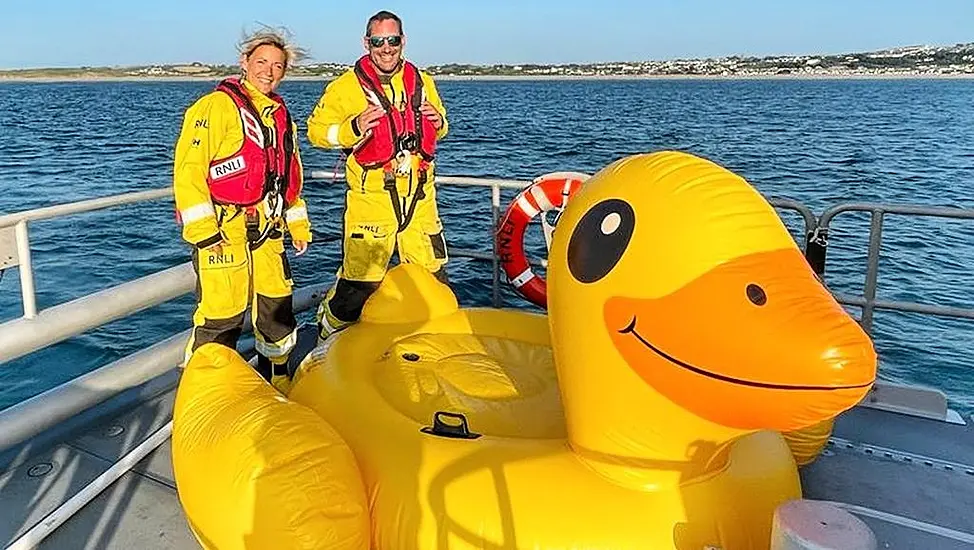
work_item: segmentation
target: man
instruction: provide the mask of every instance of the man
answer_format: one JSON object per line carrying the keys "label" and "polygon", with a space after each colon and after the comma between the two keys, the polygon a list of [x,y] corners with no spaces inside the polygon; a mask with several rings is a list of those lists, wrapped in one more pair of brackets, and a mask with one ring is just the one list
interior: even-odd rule
{"label": "man", "polygon": [[304,253],[311,239],[310,224],[302,195],[303,177],[295,125],[281,97],[275,92],[290,65],[305,54],[274,31],[261,31],[245,39],[240,48],[243,77],[223,80],[214,91],[197,100],[186,112],[174,159],[174,196],[183,238],[193,246],[192,256],[198,279],[194,327],[187,349],[187,356],[206,342],[217,342],[235,349],[246,311],[250,308],[258,355],[258,372],[285,394],[289,383],[285,362],[296,343],[296,320],[293,312],[291,273],[284,247],[284,234],[289,233],[298,256]]}
{"label": "man", "polygon": [[447,135],[448,125],[444,108],[432,78],[402,57],[406,40],[400,18],[388,11],[379,11],[368,20],[364,40],[366,52],[349,71],[329,83],[308,120],[308,137],[313,146],[342,149],[347,156],[345,170],[347,184],[342,263],[336,282],[319,306],[317,318],[320,338],[357,321],[366,300],[376,289],[384,276],[393,252],[397,249],[402,262],[421,264],[446,284],[446,245],[436,203],[433,160],[437,141]]}

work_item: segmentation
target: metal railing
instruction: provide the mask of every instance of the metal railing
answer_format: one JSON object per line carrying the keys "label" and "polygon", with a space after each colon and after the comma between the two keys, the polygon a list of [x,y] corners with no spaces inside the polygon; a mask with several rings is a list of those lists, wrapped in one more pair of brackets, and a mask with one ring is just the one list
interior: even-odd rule
{"label": "metal railing", "polygon": [[[829,228],[834,216],[844,212],[864,211],[872,214],[870,229],[866,279],[862,296],[837,295],[842,303],[862,308],[862,323],[867,330],[871,327],[875,308],[974,319],[974,309],[875,299],[884,214],[931,216],[974,220],[974,210],[943,207],[862,203],[846,203],[833,206],[818,217],[804,204],[788,198],[770,198],[769,202],[776,208],[795,211],[801,216],[804,226],[806,258],[818,275],[824,275]],[[187,264],[151,275],[51,309],[51,320],[64,317],[77,319],[76,313],[87,312],[88,320],[72,332],[60,327],[38,344],[48,345],[110,321],[166,301],[191,290],[194,278]],[[24,314],[20,321],[37,318],[37,313],[27,222],[59,217],[140,202],[172,197],[171,187],[105,197],[0,216],[0,270],[19,264]],[[437,184],[491,188],[491,227],[496,229],[501,214],[500,189],[520,190],[530,185],[530,181],[456,176],[438,176]],[[122,300],[128,304],[127,309],[91,312],[88,301],[97,302],[106,295],[154,288],[151,294],[140,294],[140,304]],[[450,251],[453,256],[492,261],[492,302],[495,307],[500,305],[500,268],[495,247],[490,253],[455,248]],[[22,334],[24,330],[8,323],[0,326],[0,363],[40,348],[24,345],[22,339],[18,339],[23,349],[12,355],[4,351],[14,344],[4,341],[15,333]],[[307,170],[307,180],[341,182],[344,176],[343,172]],[[533,260],[534,265],[544,265],[544,261]]]}
{"label": "metal railing", "polygon": [[[491,253],[459,248],[449,248],[449,255],[493,262],[492,263],[491,302],[494,307],[500,307],[501,303],[500,290],[500,276],[501,270],[495,241],[493,233],[499,225],[501,214],[500,193],[501,189],[521,190],[531,185],[530,181],[459,176],[437,175],[436,180],[437,185],[449,185],[491,188],[491,235],[489,235],[492,245]],[[344,183],[344,172],[311,170],[306,172],[305,176],[308,181],[323,181]],[[545,265],[543,261],[528,259],[532,266]]]}
{"label": "metal railing", "polygon": [[[31,222],[172,197],[172,188],[165,188],[128,193],[42,208],[0,216],[0,270],[19,266],[24,317],[0,324],[0,364],[190,292],[195,284],[195,276],[189,262],[38,312],[36,302],[28,227]],[[974,210],[942,207],[861,203],[845,203],[833,206],[818,217],[805,205],[792,199],[772,197],[768,199],[775,208],[797,212],[803,222],[805,258],[820,277],[825,274],[828,238],[831,222],[839,213],[860,211],[872,213],[864,290],[861,296],[835,295],[841,303],[862,308],[861,324],[867,332],[871,329],[875,309],[882,309],[974,319],[974,309],[877,299],[876,291],[884,214],[895,214],[974,219]],[[530,185],[531,181],[454,176],[437,176],[437,183],[441,185],[482,187],[491,189],[491,229],[496,230],[501,214],[501,189],[521,190]],[[501,271],[495,240],[491,234],[491,252],[456,248],[449,249],[452,256],[492,262],[491,302],[496,308],[501,306]],[[307,170],[305,174],[308,181],[343,183],[343,172]],[[531,259],[532,265],[545,267],[546,260]]]}
{"label": "metal railing", "polygon": [[172,197],[172,189],[153,190],[116,195],[42,208],[0,216],[0,271],[19,264],[24,315],[24,319],[33,319],[37,314],[32,264],[28,231],[28,222],[59,217],[162,198]]}
{"label": "metal railing", "polygon": [[821,275],[825,274],[828,238],[832,220],[839,214],[850,212],[867,212],[871,214],[868,242],[866,278],[865,276],[863,296],[836,295],[837,300],[844,304],[861,307],[860,324],[867,333],[871,332],[875,309],[880,309],[961,318],[974,319],[974,308],[965,308],[898,301],[876,300],[876,294],[879,272],[879,263],[883,224],[886,214],[937,217],[957,219],[974,219],[974,209],[912,205],[899,205],[875,203],[861,203],[855,202],[836,205],[825,210],[809,235],[806,246],[806,256],[815,271]]}
{"label": "metal railing", "polygon": [[[0,363],[4,363],[114,321],[189,293],[195,286],[195,275],[189,262],[40,311],[37,308],[28,224],[35,221],[57,218],[154,200],[171,198],[173,194],[171,187],[116,195],[19,212],[0,216],[0,270],[19,267],[23,312],[23,317],[0,324]],[[486,187],[492,188],[492,218],[494,227],[498,223],[500,212],[500,189],[521,189],[531,183],[526,181],[447,176],[437,178],[438,184]],[[493,303],[500,303],[500,268],[495,254],[463,249],[450,249],[452,256],[494,261],[492,283]],[[326,181],[344,177],[342,173],[310,171],[306,175],[307,179]]]}
{"label": "metal railing", "polygon": [[[189,262],[40,311],[36,307],[28,230],[28,223],[130,204],[172,197],[172,190],[167,188],[105,197],[0,216],[0,270],[19,266],[24,317],[0,324],[0,362],[6,362],[116,320],[191,292],[195,284],[195,275]],[[834,216],[847,212],[868,212],[872,214],[865,286],[862,296],[836,296],[841,303],[863,308],[861,322],[866,331],[870,331],[875,309],[884,309],[974,319],[974,309],[875,299],[884,214],[895,214],[974,219],[974,210],[956,208],[860,203],[839,204],[828,209],[819,217],[800,202],[785,198],[769,198],[775,208],[797,212],[803,223],[805,257],[820,276],[825,274],[829,229]],[[530,181],[454,176],[438,176],[437,184],[482,187],[491,189],[491,252],[451,248],[450,255],[492,262],[492,304],[501,307],[501,270],[493,234],[501,218],[501,189],[519,190],[531,185]],[[305,172],[308,180],[344,182],[341,172],[310,170]],[[133,385],[127,383],[97,395],[101,399]],[[82,405],[82,400],[76,400],[60,414],[66,415]],[[321,288],[312,293],[302,297],[302,301],[315,300]],[[546,266],[545,259],[531,259],[532,265]],[[177,347],[167,340],[167,353],[172,354]],[[14,412],[20,417],[25,409],[19,405]],[[9,408],[0,417],[11,417]],[[144,377],[135,376],[132,381],[144,381]],[[145,372],[158,373],[157,366]],[[59,391],[67,391],[70,381]]]}

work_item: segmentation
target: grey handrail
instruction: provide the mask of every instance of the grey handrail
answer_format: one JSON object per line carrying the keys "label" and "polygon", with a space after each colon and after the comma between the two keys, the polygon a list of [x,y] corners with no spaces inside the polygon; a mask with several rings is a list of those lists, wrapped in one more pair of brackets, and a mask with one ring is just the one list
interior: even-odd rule
{"label": "grey handrail", "polygon": [[[168,197],[172,194],[170,188],[144,192],[123,194],[0,216],[0,231],[16,231],[21,273],[28,272],[21,280],[25,301],[25,317],[0,324],[0,361],[7,361],[189,292],[193,287],[196,277],[189,263],[183,264],[28,315],[27,293],[34,300],[27,234],[27,222]],[[90,407],[181,365],[188,330],[0,412],[0,453]],[[841,303],[863,307],[861,322],[865,330],[870,331],[874,309],[887,309],[974,319],[974,309],[880,300],[875,295],[884,214],[899,214],[974,219],[974,210],[942,207],[864,203],[844,203],[828,208],[819,219],[803,203],[785,198],[771,198],[768,202],[776,208],[798,211],[804,221],[806,257],[821,274],[825,271],[829,226],[834,217],[845,212],[864,211],[872,214],[866,284],[863,296],[835,295]],[[527,181],[450,176],[439,176],[438,181],[446,185],[477,186],[491,189],[492,252],[451,248],[451,255],[492,262],[492,298],[494,306],[500,307],[500,265],[493,236],[501,215],[500,189],[522,189],[531,184]],[[316,305],[326,287],[320,285],[295,291],[295,310],[300,311]],[[341,179],[341,172],[305,171],[308,179]],[[545,260],[532,259],[531,264],[545,266]]]}
{"label": "grey handrail", "polygon": [[[20,221],[35,221],[100,210],[130,204],[173,197],[172,188],[166,187],[143,191],[112,195],[7,214],[0,215],[0,228],[16,226]],[[521,180],[481,178],[476,177],[437,175],[437,182],[451,185],[519,189],[527,187],[532,182]],[[330,182],[336,179],[341,180],[345,173],[317,170],[305,170],[304,175],[307,180]]]}
{"label": "grey handrail", "polygon": [[171,188],[163,188],[144,191],[113,195],[75,202],[56,205],[7,214],[0,216],[0,228],[14,226],[23,221],[33,221],[61,217],[74,214],[87,212],[129,204],[170,197],[174,194]]}
{"label": "grey handrail", "polygon": [[805,205],[793,199],[778,197],[772,197],[767,200],[772,206],[783,209],[796,211],[800,214],[804,223],[805,235],[807,236],[813,232],[818,223],[815,214]]}
{"label": "grey handrail", "polygon": [[850,212],[866,212],[871,214],[867,258],[867,268],[862,297],[840,296],[836,298],[842,303],[861,307],[860,324],[867,333],[871,332],[875,309],[911,312],[961,318],[974,318],[974,308],[962,308],[910,302],[877,300],[876,293],[878,278],[880,249],[882,240],[882,232],[885,215],[890,214],[917,216],[927,216],[960,219],[974,219],[974,209],[935,206],[856,202],[837,204],[825,210],[819,219],[815,232],[821,243],[821,261],[820,272],[825,273],[825,256],[831,223],[837,215]]}
{"label": "grey handrail", "polygon": [[974,209],[919,205],[861,202],[851,202],[838,204],[826,209],[820,217],[819,226],[828,227],[833,218],[839,213],[851,211],[860,211],[879,212],[895,214],[929,216],[962,219],[974,219]]}
{"label": "grey handrail", "polygon": [[[130,204],[173,197],[173,191],[171,187],[108,196],[28,210],[4,215],[0,215],[0,238],[8,231],[13,231],[13,249],[5,252],[14,260],[4,267],[19,266],[23,311],[23,319],[34,320],[39,314],[37,308],[28,227],[28,222],[36,221],[95,211]],[[499,209],[499,188],[520,189],[528,186],[532,182],[517,180],[481,178],[462,176],[438,176],[438,181],[444,184],[463,186],[489,187],[494,190],[493,202],[495,218]],[[339,182],[345,175],[341,172],[314,170],[304,170],[304,177],[310,181]],[[0,363],[17,355],[7,356],[0,347]],[[495,299],[499,296],[497,277],[495,274],[494,291]],[[498,268],[495,261],[495,273]],[[113,314],[106,313],[106,318]],[[56,343],[56,339],[48,343]]]}
{"label": "grey handrail", "polygon": [[147,276],[99,291],[44,310],[32,318],[23,317],[0,324],[0,363],[10,361],[110,322],[165,302],[191,292],[195,286],[196,274],[189,262],[151,274]]}

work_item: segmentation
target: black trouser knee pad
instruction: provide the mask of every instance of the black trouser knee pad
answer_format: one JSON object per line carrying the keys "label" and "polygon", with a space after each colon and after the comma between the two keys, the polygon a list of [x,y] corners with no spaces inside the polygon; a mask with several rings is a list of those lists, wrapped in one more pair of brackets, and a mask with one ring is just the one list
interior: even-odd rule
{"label": "black trouser knee pad", "polygon": [[266,342],[280,342],[295,330],[297,325],[293,309],[293,300],[292,296],[273,298],[258,294],[256,298],[257,304],[257,312],[256,327]]}
{"label": "black trouser knee pad", "polygon": [[360,316],[362,309],[366,301],[379,287],[380,282],[350,281],[339,278],[334,294],[328,302],[328,307],[332,315],[343,322],[356,322]]}
{"label": "black trouser knee pad", "polygon": [[207,343],[214,342],[223,345],[232,349],[236,349],[237,342],[242,333],[242,325],[246,314],[242,313],[236,316],[225,319],[206,319],[203,325],[195,327],[193,337],[193,341],[192,352]]}

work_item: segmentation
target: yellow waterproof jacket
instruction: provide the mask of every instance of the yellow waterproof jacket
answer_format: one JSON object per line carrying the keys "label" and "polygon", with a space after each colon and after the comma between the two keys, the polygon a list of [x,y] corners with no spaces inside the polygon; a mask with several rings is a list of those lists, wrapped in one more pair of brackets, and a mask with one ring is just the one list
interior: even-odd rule
{"label": "yellow waterproof jacket", "polygon": [[[195,246],[205,247],[220,241],[220,230],[207,183],[210,162],[215,159],[228,157],[242,147],[244,138],[240,114],[233,100],[226,93],[214,91],[197,100],[185,113],[181,132],[175,149],[173,185],[176,206],[182,225],[182,237]],[[304,199],[300,195],[293,203],[287,205],[284,215],[288,230],[294,240],[311,242],[310,224]],[[265,126],[274,128],[273,113],[282,105],[268,97],[244,80],[243,87],[249,95]],[[296,125],[292,126],[296,162],[301,165]]]}
{"label": "yellow waterproof jacket", "polygon": [[[308,138],[311,144],[319,147],[349,149],[357,145],[362,136],[354,131],[352,121],[370,105],[352,68],[328,84],[308,120]],[[351,153],[346,160],[346,179],[353,190],[383,192],[383,173],[379,170],[371,170],[363,178],[363,169]],[[443,116],[443,125],[437,132],[437,140],[447,136],[448,126],[446,111],[432,77],[420,69],[420,74],[428,102]],[[389,84],[383,86],[386,96],[394,106],[403,100],[405,93],[401,69],[393,75]],[[430,165],[428,182],[432,185],[435,166]],[[413,171],[418,167],[418,155],[413,155]]]}

